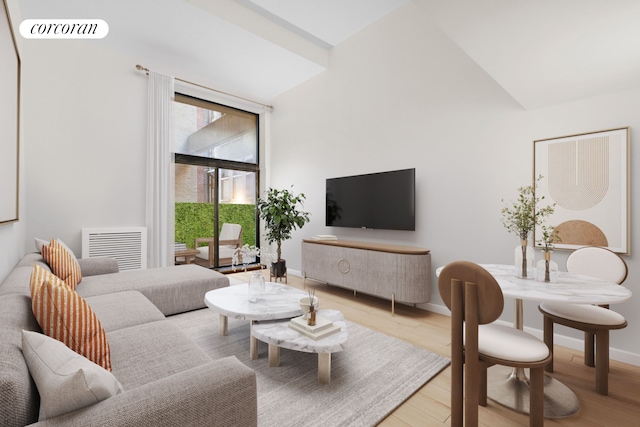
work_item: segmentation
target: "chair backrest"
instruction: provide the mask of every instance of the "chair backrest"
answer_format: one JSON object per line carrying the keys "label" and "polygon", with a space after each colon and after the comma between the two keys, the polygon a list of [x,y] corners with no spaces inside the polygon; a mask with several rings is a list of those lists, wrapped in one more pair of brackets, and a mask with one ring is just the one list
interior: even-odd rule
{"label": "chair backrest", "polygon": [[628,272],[627,264],[619,255],[607,249],[600,247],[584,247],[574,251],[567,259],[566,264],[567,271],[571,273],[598,278],[604,280],[614,282],[621,284],[626,279]]}
{"label": "chair backrest", "polygon": [[223,223],[220,233],[219,238],[220,241],[236,240],[240,240],[242,237],[242,226],[239,224],[227,223]]}
{"label": "chair backrest", "polygon": [[[503,311],[504,299],[501,289],[493,276],[479,265],[465,261],[458,261],[446,265],[439,274],[438,285],[441,297],[451,312],[451,426],[463,426],[463,412],[466,426],[478,426],[479,382],[480,371],[478,325],[494,322]],[[467,379],[467,386],[463,386],[463,370]]]}
{"label": "chair backrest", "polygon": [[[477,289],[478,308],[478,324],[486,324],[495,321],[502,313],[504,306],[504,299],[503,294],[498,284],[495,279],[490,273],[480,266],[471,262],[465,261],[456,261],[445,266],[440,273],[438,283],[439,291],[444,303],[453,313],[455,306],[455,281],[459,281],[463,288],[468,283],[475,284]],[[464,305],[465,291],[461,293],[462,301],[458,301],[464,309]],[[467,319],[463,308],[462,312],[463,320]]]}

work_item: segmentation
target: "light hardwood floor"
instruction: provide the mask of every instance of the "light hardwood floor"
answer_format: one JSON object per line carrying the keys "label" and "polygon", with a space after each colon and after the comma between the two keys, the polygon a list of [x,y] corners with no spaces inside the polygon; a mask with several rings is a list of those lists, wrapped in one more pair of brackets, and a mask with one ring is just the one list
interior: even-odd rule
{"label": "light hardwood floor", "polygon": [[[606,427],[631,427],[640,426],[640,368],[611,360],[609,380],[609,396],[601,396],[595,392],[595,374],[593,368],[584,366],[582,352],[556,346],[553,376],[572,389],[580,399],[581,409],[576,415],[562,419],[545,419],[545,426]],[[346,319],[411,343],[450,358],[450,317],[396,303],[396,316],[391,316],[391,305],[389,301],[361,294],[354,295],[351,291],[296,276],[288,275],[288,285],[302,289],[315,289],[320,302],[320,308],[334,308],[343,312]],[[450,426],[450,368],[447,368],[418,391],[378,425],[383,427],[426,426]],[[520,414],[489,401],[488,407],[479,407],[480,425],[488,427],[517,426],[528,426],[528,416]],[[248,280],[250,273],[234,273],[235,277]],[[263,271],[265,279],[269,281],[268,272]]]}

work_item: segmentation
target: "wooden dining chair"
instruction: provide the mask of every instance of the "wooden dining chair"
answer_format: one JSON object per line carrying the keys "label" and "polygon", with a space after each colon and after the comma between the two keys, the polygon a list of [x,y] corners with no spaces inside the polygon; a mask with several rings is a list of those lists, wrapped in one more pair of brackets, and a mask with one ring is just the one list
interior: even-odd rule
{"label": "wooden dining chair", "polygon": [[[580,330],[584,332],[584,364],[596,369],[596,392],[608,396],[609,349],[609,331],[627,327],[627,320],[620,314],[608,309],[608,306],[599,306],[583,304],[575,304],[553,303],[546,302],[539,305],[539,311],[544,315],[544,340],[552,352],[554,343],[554,323]],[[599,247],[584,247],[573,252],[567,259],[566,268],[569,273],[599,278],[620,284],[624,282],[628,274],[628,269],[624,260],[617,254],[607,249]],[[553,360],[545,369],[549,372],[553,372]]]}
{"label": "wooden dining chair", "polygon": [[451,408],[451,427],[461,427],[464,423],[467,427],[478,426],[478,405],[487,406],[487,368],[496,364],[517,368],[530,368],[530,426],[542,426],[544,417],[544,367],[551,359],[551,353],[545,344],[534,336],[515,328],[492,323],[502,314],[504,303],[504,297],[498,284],[490,273],[478,265],[467,261],[458,261],[446,265],[440,273],[438,283],[440,294],[444,302],[451,311],[451,357],[452,361]]}

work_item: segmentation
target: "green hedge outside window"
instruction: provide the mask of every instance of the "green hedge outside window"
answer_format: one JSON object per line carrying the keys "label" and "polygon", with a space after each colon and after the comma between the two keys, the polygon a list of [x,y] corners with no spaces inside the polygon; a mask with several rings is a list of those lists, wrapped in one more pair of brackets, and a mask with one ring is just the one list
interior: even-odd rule
{"label": "green hedge outside window", "polygon": [[[175,241],[185,243],[189,249],[194,249],[195,239],[201,237],[213,237],[214,223],[214,205],[209,203],[193,203],[181,202],[175,204]],[[243,244],[256,245],[255,233],[256,235],[255,211],[256,207],[252,204],[221,204],[219,210],[219,219],[220,227],[225,223],[233,223],[240,224],[243,229],[242,236]]]}

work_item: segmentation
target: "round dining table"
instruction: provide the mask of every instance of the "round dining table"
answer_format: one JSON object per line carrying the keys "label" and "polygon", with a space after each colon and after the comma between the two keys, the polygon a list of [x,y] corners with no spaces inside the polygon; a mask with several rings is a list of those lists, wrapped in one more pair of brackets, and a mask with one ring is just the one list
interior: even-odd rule
{"label": "round dining table", "polygon": [[[632,295],[630,290],[618,284],[587,276],[583,276],[559,271],[556,282],[547,282],[516,277],[514,265],[490,264],[479,264],[495,278],[501,289],[504,296],[515,300],[514,327],[523,330],[523,300],[542,302],[559,302],[569,304],[588,304],[605,305],[621,303],[630,299]],[[529,413],[529,383],[523,368],[511,368],[495,365],[488,370],[487,387],[487,396],[498,403],[522,413]],[[545,374],[544,391],[544,418],[564,418],[574,414],[580,409],[580,403],[574,392],[561,382]],[[438,277],[443,267],[435,270]]]}

